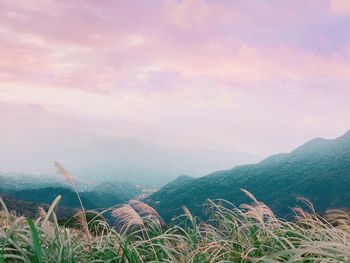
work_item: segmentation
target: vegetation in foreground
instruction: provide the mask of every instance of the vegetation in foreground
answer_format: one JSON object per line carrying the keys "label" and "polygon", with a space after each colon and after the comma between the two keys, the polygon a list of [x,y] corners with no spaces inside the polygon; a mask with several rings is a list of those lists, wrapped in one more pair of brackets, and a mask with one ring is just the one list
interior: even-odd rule
{"label": "vegetation in foreground", "polygon": [[0,215],[0,262],[189,262],[350,262],[350,217],[346,212],[338,211],[332,211],[323,218],[317,215],[310,204],[307,212],[300,208],[295,208],[296,222],[290,222],[277,219],[269,208],[246,192],[253,200],[253,204],[237,208],[224,200],[208,201],[206,205],[210,220],[205,222],[197,220],[185,207],[183,215],[177,218],[169,225],[165,224],[154,209],[143,203],[135,200],[113,210],[113,214],[118,224],[110,225],[103,218],[101,213],[91,216],[91,212],[87,213],[82,210],[77,212],[76,219],[79,223],[80,228],[69,228],[58,224],[54,211],[61,197],[56,198],[47,212],[41,208],[36,219],[21,217],[16,217],[7,211],[5,204],[0,198],[4,210]]}
{"label": "vegetation in foreground", "polygon": [[[57,197],[48,209],[40,208],[36,219],[15,216],[9,212],[4,201],[0,197],[0,203],[3,209],[0,213],[0,262],[32,262],[36,263],[63,262],[116,262],[127,263],[150,262],[191,262],[195,263],[218,262],[350,262],[350,215],[343,211],[330,211],[323,217],[316,214],[311,203],[306,200],[302,200],[308,207],[307,211],[299,207],[293,209],[296,218],[293,222],[278,219],[268,207],[246,191],[242,190],[252,201],[252,205],[243,205],[238,208],[225,200],[207,201],[205,205],[208,220],[202,221],[192,215],[187,208],[183,208],[184,213],[167,225],[153,208],[137,200],[132,200],[121,206],[100,212],[86,211],[71,176],[60,164],[56,163],[60,173],[65,177],[75,190],[81,206],[74,218],[74,223],[59,224],[55,213],[61,197]],[[112,211],[115,221],[111,226],[103,216],[108,211]]]}

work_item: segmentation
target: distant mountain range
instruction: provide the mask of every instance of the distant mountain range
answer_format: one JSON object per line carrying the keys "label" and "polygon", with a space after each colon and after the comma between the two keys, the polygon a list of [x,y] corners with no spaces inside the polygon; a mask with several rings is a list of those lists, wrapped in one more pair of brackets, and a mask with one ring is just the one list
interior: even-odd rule
{"label": "distant mountain range", "polygon": [[[16,205],[9,206],[19,213],[30,214],[41,204],[50,205],[58,195],[62,196],[60,203],[61,206],[67,210],[77,208],[81,208],[76,194],[69,185],[51,178],[43,178],[27,175],[22,177],[22,181],[19,177],[1,174],[0,177],[0,195],[16,203]],[[141,189],[127,182],[104,182],[95,186],[85,185],[78,183],[79,193],[85,208],[88,209],[95,209],[108,208],[125,202],[132,198],[137,196],[142,193]],[[25,209],[25,205],[27,205],[27,209]]]}
{"label": "distant mountain range", "polygon": [[25,189],[32,189],[50,187],[61,186],[68,187],[68,183],[66,183],[65,179],[58,176],[41,175],[37,175],[25,173],[15,173],[1,172],[0,170],[0,190],[3,191],[7,190],[10,191],[15,191]]}
{"label": "distant mountain range", "polygon": [[278,216],[287,217],[291,215],[291,207],[295,206],[297,196],[303,196],[313,202],[317,211],[322,212],[330,208],[337,208],[350,207],[350,131],[338,138],[333,140],[317,138],[307,143],[287,154],[279,154],[265,159],[257,164],[238,166],[230,170],[220,171],[197,179],[181,176],[148,197],[145,201],[155,208],[167,221],[173,216],[182,213],[181,206],[187,206],[195,215],[202,215],[202,205],[206,199],[225,199],[237,205],[252,202],[240,191],[241,187],[251,192],[259,200],[264,202],[272,208]]}
{"label": "distant mountain range", "polygon": [[[201,176],[220,169],[228,169],[238,164],[253,163],[259,159],[247,153],[201,148],[196,139],[186,138],[158,130],[154,128],[118,120],[102,121],[72,117],[50,112],[40,107],[33,105],[13,107],[0,106],[0,119],[8,124],[0,128],[0,171],[9,172],[45,174],[55,174],[55,169],[52,161],[59,161],[72,173],[75,178],[96,183],[107,181],[126,181],[151,187],[159,187],[173,180],[180,174],[189,174],[193,176]],[[181,146],[186,144],[187,148]]]}

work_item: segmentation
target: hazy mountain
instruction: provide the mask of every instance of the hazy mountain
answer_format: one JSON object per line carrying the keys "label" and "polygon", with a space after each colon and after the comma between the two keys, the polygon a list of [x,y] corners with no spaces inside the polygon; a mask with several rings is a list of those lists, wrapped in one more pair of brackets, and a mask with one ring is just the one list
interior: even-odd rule
{"label": "hazy mountain", "polygon": [[94,192],[99,193],[102,197],[105,193],[108,197],[108,195],[114,195],[121,199],[122,201],[126,201],[135,197],[141,194],[142,193],[142,189],[128,182],[114,182],[110,181],[108,182],[104,182],[94,186],[87,187],[86,191],[90,192]]}
{"label": "hazy mountain", "polygon": [[[45,177],[26,174],[21,176],[17,174],[0,174],[0,194],[16,198],[20,200],[38,203],[49,204],[59,195],[63,196],[59,205],[75,208],[81,207],[77,197],[71,186],[55,177]],[[78,181],[77,183],[78,190],[85,207],[89,209],[102,208],[106,208],[123,203],[134,197],[139,196],[143,190],[130,183],[126,182],[118,182],[114,181],[104,182],[97,185],[84,184]]]}
{"label": "hazy mountain", "polygon": [[[197,147],[200,143],[193,139],[175,135],[150,127],[118,120],[102,121],[80,118],[76,118],[49,112],[40,107],[31,105],[24,107],[6,108],[0,106],[0,116],[8,125],[0,128],[0,171],[8,172],[46,174],[55,174],[55,169],[53,165],[54,160],[60,161],[76,178],[86,182],[99,182],[112,180],[124,181],[151,186],[157,186],[162,185],[170,181],[180,174],[189,174],[193,176],[201,176],[219,169],[227,169],[237,164],[251,163],[257,161],[257,157],[244,153],[202,149]],[[189,148],[182,148],[178,145],[189,145]]]}
{"label": "hazy mountain", "polygon": [[68,187],[67,182],[62,178],[58,176],[51,175],[53,176],[47,175],[38,175],[23,173],[10,173],[0,172],[0,190],[7,190],[11,191],[14,190],[31,189],[48,187],[52,187],[63,186]]}
{"label": "hazy mountain", "polygon": [[196,179],[180,178],[174,183],[170,183],[151,195],[146,201],[159,211],[163,217],[169,220],[172,216],[181,212],[181,206],[186,206],[197,215],[201,213],[203,202],[208,198],[212,199],[221,198],[228,200],[237,205],[251,201],[241,192],[240,188],[246,189],[255,195],[257,199],[266,203],[280,216],[286,216],[290,213],[290,209],[296,202],[296,197],[301,196],[307,197],[314,203],[316,210],[322,212],[329,208],[340,207],[350,207],[350,131],[343,136],[333,140],[318,138],[307,143],[288,154],[279,154],[268,158],[257,164],[251,165],[238,166],[230,170],[221,171]]}
{"label": "hazy mountain", "polygon": [[[64,187],[58,186],[57,187],[53,187],[33,188],[17,190],[0,190],[0,194],[11,196],[21,200],[39,203],[49,204],[59,195],[63,196],[62,197],[60,204],[64,206],[75,208],[81,207],[76,194],[72,189]],[[79,192],[81,198],[85,208],[89,209],[106,208],[112,207],[112,206],[126,202],[129,198],[128,198],[123,194],[119,194],[116,188],[116,191],[83,191]],[[135,195],[130,195],[130,198],[138,195],[141,191],[138,191],[133,194]],[[125,188],[124,192],[128,191]]]}

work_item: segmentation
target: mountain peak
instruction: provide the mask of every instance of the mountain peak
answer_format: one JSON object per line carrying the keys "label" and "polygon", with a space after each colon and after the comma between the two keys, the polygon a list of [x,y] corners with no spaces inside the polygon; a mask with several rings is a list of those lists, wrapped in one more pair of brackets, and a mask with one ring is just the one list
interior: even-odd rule
{"label": "mountain peak", "polygon": [[312,152],[320,150],[320,148],[324,146],[329,140],[325,139],[321,137],[317,137],[307,142],[301,146],[292,151],[292,154],[297,154],[309,152]]}
{"label": "mountain peak", "polygon": [[317,137],[307,142],[303,145],[293,151],[292,153],[299,153],[306,152],[310,153],[311,152],[320,151],[321,149],[325,150],[326,148],[324,147],[329,147],[331,146],[338,147],[339,143],[342,144],[349,142],[350,142],[350,130],[346,132],[346,133],[339,137],[334,139],[326,139],[321,137]]}
{"label": "mountain peak", "polygon": [[348,130],[345,134],[340,137],[341,138],[350,138],[350,130]]}
{"label": "mountain peak", "polygon": [[194,215],[201,215],[203,211],[202,203],[209,199],[225,199],[237,206],[247,202],[246,197],[240,193],[240,188],[247,189],[266,204],[270,206],[277,215],[283,217],[293,216],[288,207],[293,207],[296,201],[294,196],[303,195],[316,204],[317,210],[322,213],[328,209],[334,208],[335,203],[338,207],[348,207],[350,200],[350,195],[348,189],[350,182],[350,131],[336,139],[326,139],[319,137],[306,143],[290,153],[275,155],[255,165],[240,166],[228,171],[222,171],[200,178],[177,184],[169,184],[149,196],[146,201],[157,209],[163,218],[168,220],[182,212],[181,207],[186,206]]}

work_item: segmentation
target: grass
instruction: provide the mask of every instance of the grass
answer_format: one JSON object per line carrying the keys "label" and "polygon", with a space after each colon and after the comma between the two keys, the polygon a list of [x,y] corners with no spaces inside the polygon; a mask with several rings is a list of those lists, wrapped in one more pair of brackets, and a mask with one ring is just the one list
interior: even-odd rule
{"label": "grass", "polygon": [[[160,262],[320,262],[350,262],[350,238],[348,214],[344,212],[334,211],[323,218],[312,212],[307,212],[299,208],[295,208],[296,216],[296,222],[290,222],[277,219],[269,208],[255,200],[253,204],[237,208],[223,200],[212,201],[208,200],[206,207],[210,217],[209,221],[204,222],[192,216],[188,210],[184,208],[184,214],[173,221],[170,225],[166,225],[155,211],[150,209],[147,205],[139,202],[135,206],[135,201],[113,210],[113,214],[117,217],[118,224],[112,226],[98,213],[84,226],[85,220],[80,221],[80,229],[68,228],[57,223],[54,211],[58,203],[59,197],[46,213],[38,213],[38,217],[35,221],[29,218],[19,217],[14,216],[4,209],[0,216],[0,262]],[[77,216],[81,216],[82,211],[79,211]]]}
{"label": "grass", "polygon": [[[75,218],[79,227],[72,228],[58,224],[55,212],[60,200],[58,196],[47,211],[40,209],[36,219],[15,216],[8,211],[4,202],[0,198],[0,203],[3,208],[0,214],[0,262],[34,262],[38,263],[59,262],[119,262],[123,263],[154,262],[189,262],[198,263],[221,262],[350,262],[350,215],[346,212],[332,210],[323,217],[316,214],[311,204],[305,199],[306,209],[298,207],[294,208],[295,218],[293,222],[278,219],[268,207],[254,198],[249,192],[243,190],[252,200],[252,204],[236,207],[224,200],[207,201],[205,207],[209,220],[203,221],[196,217],[185,207],[183,215],[173,219],[171,223],[167,225],[153,208],[141,202],[134,200],[125,205],[100,212],[79,210]],[[111,226],[102,216],[109,210],[116,219]]]}

